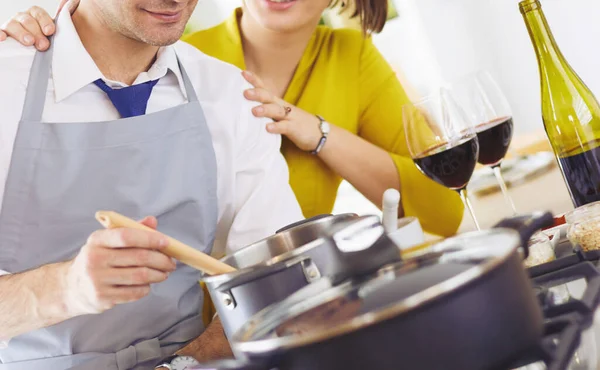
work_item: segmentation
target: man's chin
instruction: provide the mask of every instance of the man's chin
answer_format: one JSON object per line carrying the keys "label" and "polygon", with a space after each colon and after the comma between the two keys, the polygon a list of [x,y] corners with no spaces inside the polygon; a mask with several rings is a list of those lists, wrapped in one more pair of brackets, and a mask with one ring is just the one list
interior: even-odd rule
{"label": "man's chin", "polygon": [[145,36],[140,40],[145,43],[154,46],[162,47],[171,45],[177,42],[182,36],[183,32],[173,35],[167,35],[153,36]]}
{"label": "man's chin", "polygon": [[162,47],[172,45],[176,43],[181,38],[181,34],[179,37],[166,39],[154,40],[147,40],[146,43],[153,46]]}
{"label": "man's chin", "polygon": [[153,46],[166,46],[171,45],[177,42],[182,36],[184,32],[185,26],[177,25],[177,27],[173,26],[169,27],[146,28],[146,31],[138,33],[138,39],[143,42]]}

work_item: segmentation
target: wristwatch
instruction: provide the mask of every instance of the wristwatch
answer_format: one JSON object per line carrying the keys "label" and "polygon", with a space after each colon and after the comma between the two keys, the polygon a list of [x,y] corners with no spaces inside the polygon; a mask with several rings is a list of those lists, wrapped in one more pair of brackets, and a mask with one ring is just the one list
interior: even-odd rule
{"label": "wristwatch", "polygon": [[155,368],[155,370],[184,370],[190,367],[195,366],[200,364],[196,359],[190,356],[182,356],[175,355],[168,357],[160,362]]}
{"label": "wristwatch", "polygon": [[329,123],[324,120],[321,116],[317,115],[316,117],[320,120],[319,127],[322,135],[316,148],[310,152],[311,154],[316,155],[321,151],[325,144],[328,136],[330,132],[330,127]]}

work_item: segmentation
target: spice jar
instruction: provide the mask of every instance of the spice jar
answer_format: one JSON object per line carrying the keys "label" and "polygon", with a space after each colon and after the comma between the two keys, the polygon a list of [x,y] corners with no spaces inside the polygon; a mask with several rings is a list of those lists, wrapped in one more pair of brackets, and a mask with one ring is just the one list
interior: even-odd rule
{"label": "spice jar", "polygon": [[545,263],[550,262],[556,259],[554,249],[552,244],[549,238],[546,234],[542,232],[537,232],[529,241],[529,255],[527,259],[525,259],[524,263],[527,268],[539,265]]}
{"label": "spice jar", "polygon": [[578,208],[565,215],[565,221],[569,224],[568,228],[567,237],[573,245],[580,245],[583,250],[586,251],[596,250],[600,249],[600,202],[594,202]]}

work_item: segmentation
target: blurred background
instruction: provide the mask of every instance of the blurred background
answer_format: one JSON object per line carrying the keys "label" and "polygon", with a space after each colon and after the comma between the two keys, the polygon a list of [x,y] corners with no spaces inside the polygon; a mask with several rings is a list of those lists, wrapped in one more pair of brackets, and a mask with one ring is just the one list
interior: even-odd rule
{"label": "blurred background", "polygon": [[[398,15],[389,21],[382,33],[374,37],[374,41],[380,50],[400,73],[403,80],[411,85],[413,95],[423,95],[442,84],[479,69],[488,69],[499,83],[510,101],[513,110],[516,134],[525,134],[541,129],[538,70],[533,50],[518,8],[518,0],[391,0]],[[600,74],[597,69],[600,64],[600,0],[543,0],[544,9],[558,43],[567,59],[596,95],[600,95]],[[200,0],[189,29],[200,29],[214,26],[229,16],[233,9],[241,4],[241,0]],[[59,0],[2,0],[0,7],[0,23],[16,12],[35,4],[53,12]],[[333,26],[354,26],[351,22],[332,14],[325,14],[325,20]]]}
{"label": "blurred background", "polygon": [[[540,91],[538,69],[531,43],[518,7],[519,0],[389,0],[394,11],[383,32],[373,37],[375,43],[394,68],[412,97],[417,98],[478,69],[487,69],[500,85],[513,109],[515,134],[511,148],[512,153],[524,153],[517,148],[539,142],[547,146],[540,111]],[[567,59],[596,96],[600,96],[600,0],[541,0],[555,38]],[[227,18],[242,0],[199,0],[198,6],[189,26],[189,31],[212,27]],[[341,186],[334,213],[350,211],[362,214],[379,213],[378,209],[345,182]],[[18,11],[35,4],[54,12],[59,0],[2,0],[0,7],[0,24]],[[325,23],[334,27],[356,27],[356,23],[333,12],[324,15]],[[514,196],[517,203],[524,203],[532,197],[531,193],[517,189]],[[491,208],[504,209],[502,199],[498,196],[485,201]],[[484,198],[473,200],[476,207],[483,207]]]}

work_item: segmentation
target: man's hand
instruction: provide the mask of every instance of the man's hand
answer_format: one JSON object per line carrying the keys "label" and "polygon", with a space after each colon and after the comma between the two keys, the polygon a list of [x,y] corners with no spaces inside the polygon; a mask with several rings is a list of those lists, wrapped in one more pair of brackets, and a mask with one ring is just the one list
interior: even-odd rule
{"label": "man's hand", "polygon": [[182,349],[176,353],[179,355],[186,356],[191,356],[201,362],[207,362],[230,358],[234,357],[227,339],[224,333],[220,319],[217,317],[211,323],[199,337]]}
{"label": "man's hand", "polygon": [[[120,228],[122,229],[101,230],[94,232],[88,239],[86,244],[75,259],[64,265],[66,272],[64,280],[64,287],[65,305],[70,315],[93,314],[103,312],[119,304],[140,300],[150,292],[150,284],[159,283],[167,279],[170,272],[176,270],[176,263],[160,251],[169,244],[167,238],[159,233],[132,229]],[[152,228],[156,228],[156,219],[148,217],[141,222]]]}

